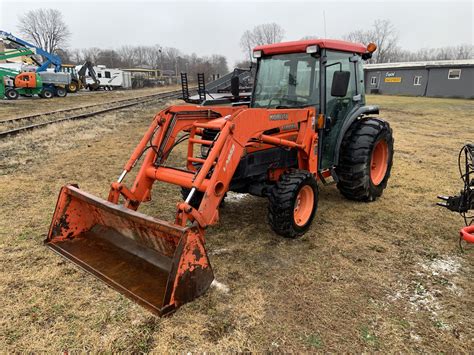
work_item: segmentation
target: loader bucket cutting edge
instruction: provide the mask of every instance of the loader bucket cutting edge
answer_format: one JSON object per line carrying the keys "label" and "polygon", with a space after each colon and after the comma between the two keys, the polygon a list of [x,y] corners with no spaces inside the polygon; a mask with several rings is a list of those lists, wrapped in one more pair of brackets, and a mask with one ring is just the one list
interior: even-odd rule
{"label": "loader bucket cutting edge", "polygon": [[116,290],[160,316],[170,313],[183,304],[192,300],[201,295],[208,289],[214,277],[199,231],[196,227],[183,227],[160,220],[98,198],[70,184],[61,189],[49,232],[45,244],[53,250],[103,281]]}

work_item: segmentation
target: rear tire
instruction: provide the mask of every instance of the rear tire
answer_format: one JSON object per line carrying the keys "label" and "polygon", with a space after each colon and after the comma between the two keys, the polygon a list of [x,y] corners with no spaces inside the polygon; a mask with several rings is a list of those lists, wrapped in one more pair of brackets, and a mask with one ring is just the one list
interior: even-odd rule
{"label": "rear tire", "polygon": [[59,97],[66,97],[67,95],[67,91],[66,89],[61,87],[57,87],[56,90],[56,95]]}
{"label": "rear tire", "polygon": [[318,187],[315,179],[310,172],[302,170],[292,170],[283,174],[280,179],[270,191],[269,200],[268,218],[271,228],[278,234],[284,237],[291,238],[295,238],[304,234],[310,227],[316,213],[318,201]]}
{"label": "rear tire", "polygon": [[337,186],[343,196],[351,200],[368,202],[373,201],[380,197],[387,185],[391,170],[393,159],[393,148],[394,140],[392,134],[392,130],[386,121],[376,118],[367,118],[353,123],[346,133],[342,142],[339,161],[336,171],[338,178]]}
{"label": "rear tire", "polygon": [[44,90],[40,93],[40,97],[47,99],[49,99],[53,98],[54,94],[53,94],[52,90],[48,89],[42,89]]}
{"label": "rear tire", "polygon": [[8,89],[7,91],[6,89],[5,95],[8,100],[15,100],[17,99],[19,95],[17,91],[14,89]]}

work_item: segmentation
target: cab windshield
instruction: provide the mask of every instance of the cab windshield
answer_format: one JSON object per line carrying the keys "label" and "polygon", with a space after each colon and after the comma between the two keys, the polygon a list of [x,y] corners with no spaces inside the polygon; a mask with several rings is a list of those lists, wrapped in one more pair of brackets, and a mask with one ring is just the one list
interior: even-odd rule
{"label": "cab windshield", "polygon": [[318,59],[306,53],[294,53],[292,54],[283,54],[265,57],[260,60],[255,85],[252,107],[259,108],[294,108],[317,105],[319,102],[319,63]]}

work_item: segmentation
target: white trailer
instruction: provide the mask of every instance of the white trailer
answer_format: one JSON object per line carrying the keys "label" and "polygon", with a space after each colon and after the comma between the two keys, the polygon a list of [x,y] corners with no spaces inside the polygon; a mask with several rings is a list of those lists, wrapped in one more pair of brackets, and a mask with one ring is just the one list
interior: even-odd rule
{"label": "white trailer", "polygon": [[[106,90],[110,90],[118,88],[123,88],[127,89],[132,87],[131,73],[119,69],[115,69],[107,68],[103,65],[94,66],[94,71],[95,69],[97,79],[100,81],[100,87]],[[86,82],[92,84],[93,82],[92,78],[86,76]]]}

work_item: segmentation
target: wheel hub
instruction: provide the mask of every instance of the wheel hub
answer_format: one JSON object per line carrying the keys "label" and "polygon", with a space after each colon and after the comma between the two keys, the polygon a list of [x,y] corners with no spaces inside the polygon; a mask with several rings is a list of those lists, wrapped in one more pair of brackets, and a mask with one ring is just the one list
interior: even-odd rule
{"label": "wheel hub", "polygon": [[383,180],[386,174],[388,165],[388,146],[386,140],[381,140],[377,142],[373,149],[371,157],[370,170],[370,176],[371,180],[374,185],[379,185]]}
{"label": "wheel hub", "polygon": [[294,219],[295,223],[299,226],[303,226],[307,223],[310,218],[313,209],[314,203],[314,196],[313,189],[307,185],[302,187],[297,196],[295,201],[294,210]]}

